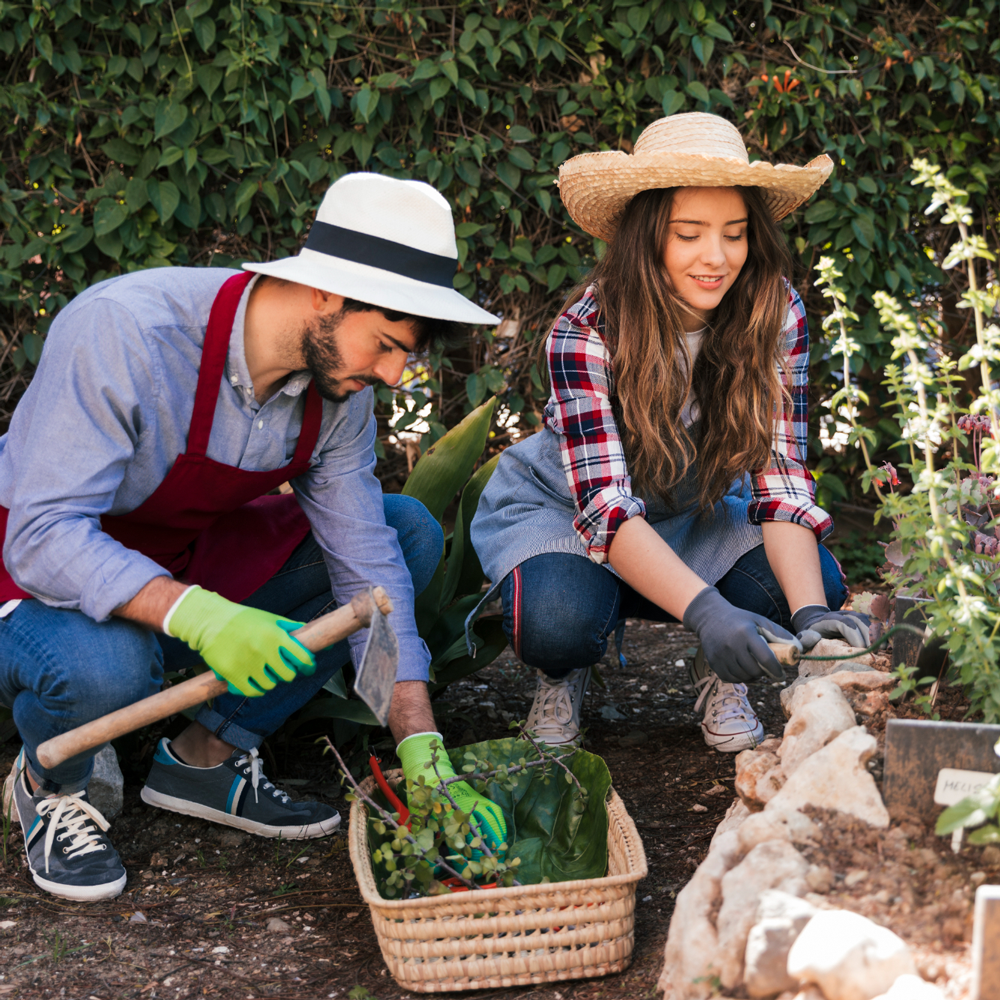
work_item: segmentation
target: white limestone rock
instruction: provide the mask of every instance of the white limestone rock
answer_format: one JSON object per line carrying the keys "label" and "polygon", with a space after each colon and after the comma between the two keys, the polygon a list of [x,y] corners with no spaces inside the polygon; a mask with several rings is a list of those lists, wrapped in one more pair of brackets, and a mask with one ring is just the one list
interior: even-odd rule
{"label": "white limestone rock", "polygon": [[945,1000],[945,995],[938,987],[925,981],[918,976],[906,974],[898,977],[888,991],[875,1000]]}
{"label": "white limestone rock", "polygon": [[[846,693],[858,697],[867,693],[870,697],[875,692],[894,688],[897,682],[895,676],[858,663],[846,663],[831,673],[824,675],[825,679],[832,681]],[[798,677],[790,686],[781,689],[780,696],[781,706],[786,719],[791,715],[790,702],[796,691],[812,681],[814,677]]]}
{"label": "white limestone rock", "polygon": [[808,864],[789,842],[784,840],[775,840],[762,843],[752,849],[741,862],[722,877],[722,903],[717,919],[719,977],[724,988],[733,990],[742,983],[744,963],[748,934],[755,921],[760,896],[765,890],[777,888],[793,896],[802,895],[808,888],[805,880]]}
{"label": "white limestone rock", "polygon": [[746,944],[744,982],[747,991],[752,998],[770,997],[784,990],[794,990],[798,982],[787,974],[787,959],[790,948],[801,931],[818,910],[808,902],[778,890],[768,890],[761,895],[754,925],[749,932]]}
{"label": "white limestone rock", "polygon": [[875,827],[885,829],[889,824],[889,817],[873,778],[864,766],[876,750],[876,740],[861,726],[846,730],[826,746],[807,757],[765,807],[770,810],[801,810],[808,805],[835,810],[855,816]]}
{"label": "white limestone rock", "polygon": [[731,831],[719,837],[687,886],[678,894],[665,948],[665,963],[657,987],[672,1000],[707,1000],[713,993],[712,981],[719,975],[718,936],[712,915],[721,896],[723,877],[741,857],[737,831]]}
{"label": "white limestone rock", "polygon": [[709,846],[709,852],[713,849],[718,838],[728,832],[738,830],[749,817],[754,815],[741,799],[736,798],[729,807],[723,819],[716,828]]}
{"label": "white limestone rock", "polygon": [[818,842],[820,835],[820,830],[810,819],[803,814],[794,810],[773,809],[751,814],[739,828],[740,847],[745,852],[749,852],[760,844],[774,840],[780,840],[796,844],[812,844]]}
{"label": "white limestone rock", "polygon": [[829,743],[841,733],[856,726],[855,714],[838,686],[830,680],[818,677],[795,691],[791,700],[791,716],[784,729],[784,738],[777,753],[786,779],[792,775],[804,760]]}
{"label": "white limestone rock", "polygon": [[787,970],[789,976],[803,984],[811,983],[819,987],[826,1000],[870,1000],[884,993],[903,975],[917,975],[914,961],[906,945],[897,935],[858,914],[842,910],[819,912],[808,922],[793,944],[788,955]]}
{"label": "white limestone rock", "polygon": [[773,738],[765,741],[757,748],[745,750],[737,755],[735,761],[736,776],[734,785],[737,793],[750,811],[760,811],[780,789],[784,783],[785,779],[777,754],[780,744],[779,740]]}

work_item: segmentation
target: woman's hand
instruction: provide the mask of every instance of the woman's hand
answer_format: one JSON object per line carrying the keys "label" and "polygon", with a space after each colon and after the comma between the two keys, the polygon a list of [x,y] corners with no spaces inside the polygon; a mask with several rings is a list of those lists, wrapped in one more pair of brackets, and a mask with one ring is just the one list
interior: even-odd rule
{"label": "woman's hand", "polygon": [[707,663],[724,683],[740,683],[756,679],[765,674],[774,679],[783,679],[784,675],[782,668],[767,642],[787,642],[802,648],[799,640],[780,626],[765,617],[736,607],[726,600],[715,587],[706,586],[688,605],[683,618],[684,626],[697,634],[702,645]]}
{"label": "woman's hand", "polygon": [[870,643],[869,627],[870,619],[866,615],[853,611],[833,611],[825,605],[811,604],[800,608],[792,615],[792,627],[805,648],[810,649],[822,638],[836,638],[848,642],[853,648],[866,649]]}

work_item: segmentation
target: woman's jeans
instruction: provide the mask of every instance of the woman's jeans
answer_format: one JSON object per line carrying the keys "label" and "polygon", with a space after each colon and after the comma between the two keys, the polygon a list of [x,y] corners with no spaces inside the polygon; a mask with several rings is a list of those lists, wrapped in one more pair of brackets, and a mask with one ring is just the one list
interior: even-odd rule
{"label": "woman's jeans", "polygon": [[[51,608],[36,600],[25,600],[7,617],[0,620],[0,702],[12,708],[31,771],[48,791],[73,791],[85,787],[90,777],[95,749],[48,770],[40,766],[34,752],[41,742],[155,693],[161,687],[164,670],[178,670],[201,663],[199,656],[180,640],[156,634],[138,624],[118,618],[99,623],[79,611]],[[317,693],[350,659],[347,640],[316,654],[316,672],[280,683],[263,697],[247,698],[226,693],[200,709],[197,720],[223,740],[245,751],[256,746]],[[311,532],[276,574],[242,603],[298,621],[310,620],[336,607],[322,553]],[[443,546],[442,529],[419,501],[402,495],[384,495],[385,522],[395,529],[417,595],[427,586],[439,562]]]}
{"label": "woman's jeans", "polygon": [[[604,657],[609,637],[626,617],[665,622],[678,621],[620,580],[605,567],[576,554],[549,553],[526,560],[507,576],[501,586],[504,630],[516,655],[525,663],[558,680],[574,669],[591,665]],[[729,572],[715,584],[722,596],[735,606],[761,615],[789,629],[791,622],[791,611],[766,558],[762,544],[743,555]],[[840,609],[848,594],[838,562],[822,545],[819,550],[823,583],[829,608]]]}

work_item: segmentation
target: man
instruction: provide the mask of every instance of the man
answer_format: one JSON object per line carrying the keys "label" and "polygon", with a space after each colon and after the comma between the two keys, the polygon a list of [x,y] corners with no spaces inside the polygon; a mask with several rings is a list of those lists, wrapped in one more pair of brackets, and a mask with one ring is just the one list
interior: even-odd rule
{"label": "man", "polygon": [[[390,723],[410,775],[424,770],[438,736],[426,689],[429,655],[413,619],[413,601],[433,575],[443,544],[440,528],[422,505],[408,497],[383,497],[374,473],[373,384],[399,382],[408,357],[452,324],[498,322],[451,287],[458,254],[447,202],[428,184],[354,173],[330,187],[300,255],[232,272],[220,269],[156,269],[109,279],[80,294],[53,322],[37,372],[0,444],[0,700],[10,706],[23,741],[14,798],[35,883],[53,894],[79,900],[110,898],[122,891],[127,876],[106,834],[108,823],[86,798],[93,751],[47,771],[34,755],[41,741],[156,692],[164,672],[203,661],[230,685],[174,742],[161,741],[141,797],[155,806],[220,822],[265,836],[320,837],[338,828],[339,814],[319,802],[293,802],[262,775],[256,747],[347,661],[347,643],[314,656],[289,633],[374,583],[390,594],[400,657]],[[466,785],[456,799],[471,810],[477,801]],[[364,633],[349,639],[352,654],[363,650]],[[268,495],[289,480],[293,495]]]}

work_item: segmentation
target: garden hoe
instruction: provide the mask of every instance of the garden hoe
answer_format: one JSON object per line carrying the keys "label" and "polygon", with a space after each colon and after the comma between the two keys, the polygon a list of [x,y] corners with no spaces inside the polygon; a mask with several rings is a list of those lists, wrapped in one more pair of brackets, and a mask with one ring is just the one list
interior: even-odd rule
{"label": "garden hoe", "polygon": [[[370,629],[362,660],[358,669],[354,689],[372,711],[384,727],[387,723],[398,663],[398,647],[396,637],[385,617],[393,610],[392,601],[380,586],[357,593],[350,603],[304,625],[291,634],[309,650],[317,652],[342,640],[365,626]],[[127,733],[198,705],[227,691],[229,686],[210,670],[140,701],[43,742],[37,749],[38,761],[47,769],[53,768],[68,759]]]}

